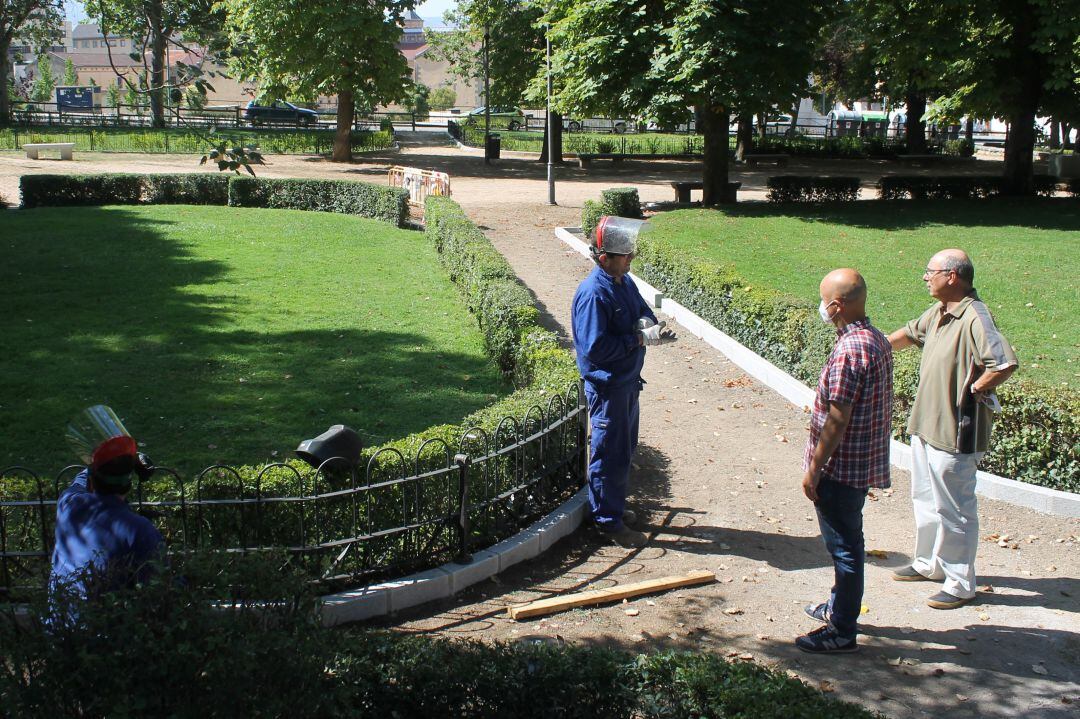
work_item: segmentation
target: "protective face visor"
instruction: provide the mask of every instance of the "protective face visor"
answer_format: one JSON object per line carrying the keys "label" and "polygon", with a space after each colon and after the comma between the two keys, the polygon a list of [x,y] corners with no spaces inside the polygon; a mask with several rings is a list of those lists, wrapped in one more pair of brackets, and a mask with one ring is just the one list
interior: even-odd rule
{"label": "protective face visor", "polygon": [[95,405],[80,412],[67,426],[65,436],[78,457],[88,466],[96,481],[118,488],[131,487],[131,473],[138,467],[137,444],[113,410],[106,405]]}
{"label": "protective face visor", "polygon": [[642,220],[612,216],[602,216],[599,221],[594,231],[595,239],[592,249],[595,258],[602,254],[622,255],[636,254],[638,236],[646,223]]}

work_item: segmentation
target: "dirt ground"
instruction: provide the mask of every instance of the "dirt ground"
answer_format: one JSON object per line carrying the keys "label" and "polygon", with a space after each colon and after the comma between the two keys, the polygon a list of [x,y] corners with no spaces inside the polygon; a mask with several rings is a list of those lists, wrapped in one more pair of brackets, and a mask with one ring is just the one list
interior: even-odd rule
{"label": "dirt ground", "polygon": [[[859,654],[821,657],[803,654],[792,645],[794,637],[816,627],[801,608],[825,599],[831,583],[831,566],[809,504],[798,487],[808,415],[747,376],[720,353],[684,332],[676,344],[650,350],[645,365],[641,441],[632,482],[631,504],[643,514],[651,540],[645,548],[632,551],[606,546],[588,527],[559,542],[544,555],[446,601],[426,605],[377,622],[403,631],[488,639],[516,640],[536,637],[644,651],[666,648],[706,651],[781,668],[835,695],[896,717],[1077,717],[1080,709],[1080,520],[1057,518],[996,501],[980,500],[981,536],[1010,537],[1003,548],[994,540],[981,541],[978,558],[980,590],[976,603],[942,612],[924,604],[937,584],[892,582],[890,571],[908,563],[914,536],[907,472],[894,470],[892,490],[876,491],[864,510],[867,548],[885,553],[868,561]],[[696,162],[654,161],[556,169],[558,206],[547,206],[546,167],[514,152],[486,168],[479,153],[417,136],[405,138],[402,149],[341,166],[318,158],[272,156],[260,176],[343,177],[381,181],[392,163],[448,171],[454,196],[500,249],[532,292],[549,326],[568,338],[570,296],[591,265],[553,236],[553,227],[578,225],[582,203],[610,185],[634,185],[644,201],[672,200],[671,179],[695,179],[701,171]],[[506,605],[586,588],[599,588],[695,570],[714,570],[718,583],[515,623],[506,616]],[[198,171],[197,157],[77,154],[74,162],[28,160],[14,153],[0,153],[0,196],[16,200],[18,175],[33,172]],[[872,179],[900,171],[885,161],[794,162],[786,171],[856,175]],[[739,199],[762,199],[764,181],[775,168],[734,172],[744,185]],[[963,164],[961,172],[997,172],[997,160]]]}

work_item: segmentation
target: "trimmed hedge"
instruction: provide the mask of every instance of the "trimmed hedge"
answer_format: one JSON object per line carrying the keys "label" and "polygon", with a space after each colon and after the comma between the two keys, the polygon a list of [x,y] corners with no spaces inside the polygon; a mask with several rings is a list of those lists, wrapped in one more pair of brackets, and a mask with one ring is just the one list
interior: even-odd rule
{"label": "trimmed hedge", "polygon": [[[879,197],[886,200],[903,199],[979,199],[993,197],[1001,194],[1004,180],[1001,176],[992,175],[943,176],[892,175],[882,177],[879,182]],[[1040,196],[1052,196],[1056,189],[1057,178],[1049,175],[1034,175],[1035,193]]]}
{"label": "trimmed hedge", "polygon": [[637,189],[632,187],[618,187],[602,190],[600,201],[586,200],[582,210],[581,228],[586,237],[591,236],[601,217],[606,216],[614,216],[638,219],[643,217],[639,196]]}
{"label": "trimmed hedge", "polygon": [[[829,696],[780,670],[749,662],[731,662],[713,653],[664,652],[638,655],[596,646],[460,640],[361,628],[329,629],[320,625],[314,600],[294,577],[283,580],[264,576],[289,570],[282,557],[262,557],[212,573],[203,570],[159,574],[138,590],[109,594],[103,601],[79,604],[79,621],[41,601],[22,621],[9,609],[0,610],[0,689],[6,718],[17,719],[48,716],[231,717],[439,717],[469,719],[603,719],[680,717],[762,719],[872,719],[881,715]],[[220,597],[228,597],[230,610],[220,609]],[[284,596],[288,601],[259,601]]]}
{"label": "trimmed hedge", "polygon": [[408,192],[404,189],[346,180],[293,179],[259,178],[234,176],[230,178],[228,201],[229,206],[270,208],[333,212],[383,220],[400,227],[405,225],[408,212]]}
{"label": "trimmed hedge", "polygon": [[768,177],[766,185],[769,189],[768,200],[772,202],[813,202],[836,201],[853,201],[858,199],[860,181],[858,177],[818,177],[787,175]]}
{"label": "trimmed hedge", "polygon": [[[644,279],[744,345],[812,387],[816,384],[822,367],[835,341],[835,332],[819,320],[815,307],[798,298],[748,284],[731,269],[710,264],[691,254],[645,235],[640,242],[636,270]],[[1033,484],[1080,493],[1080,395],[1073,389],[1051,387],[1022,380],[1005,383],[998,392],[1004,410],[995,423],[990,448],[980,467],[986,471]],[[918,351],[897,352],[895,362],[893,426],[896,438],[909,441],[905,428],[917,385],[919,355]]]}
{"label": "trimmed hedge", "polygon": [[228,200],[229,176],[221,173],[201,173],[197,174],[159,174],[143,175],[143,193],[144,201],[153,204],[226,205]]}
{"label": "trimmed hedge", "polygon": [[19,178],[22,198],[22,207],[27,209],[46,206],[94,206],[114,204],[139,204],[142,200],[144,183],[142,175],[132,174],[44,175],[24,175]]}

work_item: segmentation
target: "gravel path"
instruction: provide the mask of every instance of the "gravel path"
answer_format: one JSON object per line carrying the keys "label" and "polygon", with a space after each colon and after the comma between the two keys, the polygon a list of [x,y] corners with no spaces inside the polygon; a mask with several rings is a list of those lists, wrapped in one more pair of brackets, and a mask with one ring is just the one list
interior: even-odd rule
{"label": "gravel path", "polygon": [[[792,638],[815,627],[801,607],[826,598],[832,570],[809,505],[798,487],[807,415],[737,369],[720,353],[684,332],[679,343],[649,350],[642,401],[642,433],[630,502],[646,516],[652,541],[639,551],[608,547],[587,527],[558,543],[546,554],[448,600],[404,612],[383,622],[404,631],[508,640],[537,636],[644,651],[665,648],[706,651],[780,667],[827,691],[896,717],[1076,717],[1080,703],[1080,523],[989,500],[980,501],[981,535],[1008,535],[1016,544],[981,541],[978,560],[980,591],[977,602],[953,611],[934,611],[923,603],[936,584],[891,582],[891,569],[907,564],[913,540],[908,473],[894,470],[892,491],[877,492],[864,511],[867,547],[886,554],[868,561],[860,654],[831,657],[808,656],[794,649]],[[274,157],[259,175],[382,178],[389,163],[449,171],[455,198],[500,249],[535,296],[549,326],[568,337],[570,296],[591,265],[553,237],[554,226],[578,225],[582,203],[611,185],[636,185],[644,201],[672,199],[667,181],[698,176],[696,162],[627,162],[617,167],[559,168],[556,207],[546,205],[545,167],[513,153],[486,169],[478,152],[412,140],[400,150],[343,166],[312,158]],[[603,587],[694,570],[713,570],[719,583],[516,623],[506,618],[505,605],[588,587]],[[13,201],[19,175],[27,172],[198,171],[191,157],[78,155],[75,162],[34,162],[11,153],[0,153],[0,194]],[[888,170],[880,163],[833,162],[818,171],[876,177]],[[739,197],[760,198],[769,169],[738,174],[750,191]],[[809,165],[794,161],[788,172],[809,172]],[[987,172],[985,163],[964,170]]]}

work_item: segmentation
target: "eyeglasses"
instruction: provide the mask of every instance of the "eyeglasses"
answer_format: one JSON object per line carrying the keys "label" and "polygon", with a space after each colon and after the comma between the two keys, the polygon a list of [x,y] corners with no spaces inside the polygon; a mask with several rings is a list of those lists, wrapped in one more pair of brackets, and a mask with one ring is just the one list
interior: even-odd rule
{"label": "eyeglasses", "polygon": [[926,268],[924,272],[924,276],[932,276],[937,273],[944,272],[946,273],[954,271],[949,269],[938,269]]}

